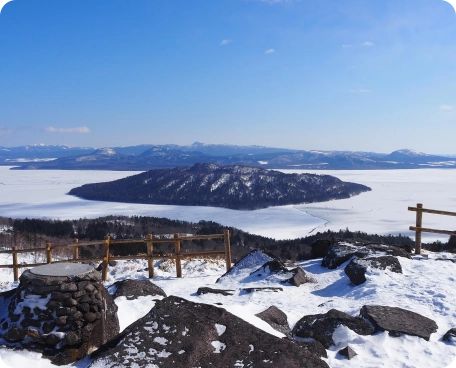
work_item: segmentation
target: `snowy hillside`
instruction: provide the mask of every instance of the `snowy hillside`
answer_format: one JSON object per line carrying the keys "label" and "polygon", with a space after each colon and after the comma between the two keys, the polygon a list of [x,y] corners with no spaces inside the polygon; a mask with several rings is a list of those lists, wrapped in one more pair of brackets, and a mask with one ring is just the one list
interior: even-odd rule
{"label": "snowy hillside", "polygon": [[[324,314],[333,308],[356,318],[364,305],[378,305],[402,308],[432,319],[438,326],[437,331],[432,333],[429,341],[419,337],[404,334],[398,337],[391,336],[386,332],[377,331],[372,335],[360,335],[342,324],[333,331],[331,337],[334,343],[326,350],[327,358],[322,358],[331,368],[348,367],[368,368],[375,367],[417,367],[436,368],[449,367],[456,363],[456,352],[451,338],[448,342],[442,341],[442,336],[450,329],[456,326],[456,291],[454,287],[456,268],[453,254],[431,254],[420,257],[397,257],[404,273],[395,273],[388,270],[371,269],[366,272],[367,282],[355,287],[343,271],[349,260],[334,269],[323,268],[321,259],[303,262],[298,264],[313,281],[304,283],[298,287],[286,284],[279,278],[266,276],[253,280],[247,276],[253,273],[271,258],[259,252],[236,266],[230,277],[219,277],[225,272],[223,262],[204,260],[189,260],[183,264],[183,279],[176,279],[173,262],[157,262],[157,274],[153,281],[158,286],[169,296],[176,296],[195,303],[208,304],[225,310],[264,331],[278,337],[285,337],[284,333],[277,330],[256,315],[274,305],[285,313],[291,330],[303,316]],[[116,298],[121,330],[148,313],[158,300],[164,300],[163,296],[140,296],[134,299],[121,296]],[[52,367],[51,363],[36,353],[0,348],[0,367]],[[110,278],[106,286],[127,278],[144,280],[146,262],[122,261],[110,269]],[[72,365],[78,368],[111,366],[110,354],[97,360],[86,359]],[[358,354],[349,361],[336,352],[348,345]],[[232,291],[226,295],[196,292],[202,287]],[[1,280],[12,280],[10,270],[1,270]],[[1,287],[6,290],[14,286],[11,282],[3,281]],[[219,326],[220,341],[227,327]],[[165,340],[156,339],[167,349],[171,351],[172,346],[166,346]],[[219,344],[214,349],[231,349]],[[120,365],[115,367],[130,367],[134,365]],[[263,290],[259,288],[275,288],[275,290]],[[257,287],[257,291],[244,291]],[[139,351],[133,355],[141,356]]]}
{"label": "snowy hillside", "polygon": [[85,199],[121,202],[177,205],[210,206],[224,207],[234,209],[256,209],[290,204],[320,202],[333,199],[348,198],[354,195],[370,190],[367,186],[342,181],[333,176],[309,174],[285,174],[280,172],[245,166],[223,166],[212,164],[196,164],[191,167],[155,170],[107,183],[88,184],[73,189],[68,193]]}

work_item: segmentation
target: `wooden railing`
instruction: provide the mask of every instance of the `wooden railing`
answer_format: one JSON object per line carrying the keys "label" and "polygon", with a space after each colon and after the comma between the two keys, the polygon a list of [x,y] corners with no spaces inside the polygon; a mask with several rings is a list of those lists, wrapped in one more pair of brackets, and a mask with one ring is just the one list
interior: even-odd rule
{"label": "wooden railing", "polygon": [[423,227],[423,213],[427,213],[432,214],[448,216],[456,216],[456,212],[443,211],[424,208],[422,203],[418,203],[416,207],[409,207],[408,210],[416,212],[416,225],[408,227],[410,230],[415,231],[415,254],[421,254],[422,237],[422,233],[432,233],[450,235],[456,235],[456,231],[437,229],[427,228]]}
{"label": "wooden railing", "polygon": [[[14,246],[9,250],[1,250],[0,254],[11,254],[13,263],[5,265],[0,265],[0,268],[13,268],[14,281],[19,280],[19,268],[28,268],[51,263],[74,262],[98,262],[102,261],[102,277],[103,281],[107,280],[109,264],[110,260],[130,260],[145,259],[148,263],[148,270],[149,278],[154,277],[154,268],[153,263],[154,259],[174,259],[176,264],[176,271],[177,277],[182,278],[182,272],[181,262],[182,258],[207,257],[225,257],[226,266],[227,272],[231,267],[231,253],[230,234],[229,230],[224,230],[224,234],[182,236],[179,234],[174,234],[172,238],[159,238],[150,233],[145,239],[114,240],[109,236],[104,240],[98,241],[80,242],[76,239],[74,243],[65,245],[53,245],[48,242],[44,248],[38,248],[18,249]],[[181,252],[182,243],[186,241],[201,241],[204,240],[223,240],[224,244],[224,250],[193,252]],[[141,254],[126,256],[111,256],[110,249],[112,245],[131,245],[134,244],[145,244],[145,253]],[[103,245],[103,254],[102,258],[80,258],[80,247],[96,246],[97,245]],[[46,256],[46,262],[42,263],[19,263],[18,258],[18,254],[29,253],[36,253],[43,252]],[[174,244],[174,253],[170,254],[160,254],[154,253],[154,244]],[[53,259],[53,250],[58,249],[68,249],[72,250],[72,259],[60,260]]]}

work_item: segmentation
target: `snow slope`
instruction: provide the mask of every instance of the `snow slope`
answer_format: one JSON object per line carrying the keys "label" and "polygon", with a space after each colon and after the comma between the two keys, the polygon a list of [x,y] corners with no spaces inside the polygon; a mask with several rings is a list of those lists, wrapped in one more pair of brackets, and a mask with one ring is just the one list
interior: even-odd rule
{"label": "snow slope", "polygon": [[[298,288],[281,285],[283,292],[255,292],[251,294],[240,293],[239,288],[253,285],[239,284],[235,278],[228,278],[215,285],[217,278],[225,272],[222,261],[192,260],[183,263],[183,279],[177,279],[172,262],[156,262],[156,276],[153,281],[169,295],[176,295],[192,301],[211,304],[223,303],[222,307],[262,329],[277,336],[283,336],[254,315],[274,304],[286,313],[291,327],[304,315],[322,313],[334,308],[357,316],[361,307],[366,304],[397,306],[417,312],[435,320],[439,327],[429,342],[417,337],[406,336],[393,338],[382,332],[372,336],[359,336],[346,328],[340,326],[333,335],[337,345],[329,349],[327,363],[334,368],[345,367],[368,368],[377,367],[414,368],[418,367],[439,368],[456,365],[456,348],[439,340],[448,329],[456,326],[456,289],[454,285],[456,278],[456,264],[436,258],[453,258],[450,254],[429,254],[429,258],[399,259],[404,273],[398,274],[387,271],[367,274],[367,283],[356,287],[352,286],[343,271],[345,264],[333,271],[320,267],[320,260],[307,261],[300,264],[317,282],[305,284]],[[157,297],[144,297],[130,301],[121,297],[116,299],[122,328],[132,321],[145,315]],[[17,352],[0,348],[0,367],[18,368],[33,365],[40,368],[53,366],[37,353]],[[110,279],[107,285],[125,278],[146,278],[144,270],[146,263],[141,261],[123,261],[110,269]],[[201,286],[232,289],[237,290],[232,297],[209,294],[197,296],[195,292]],[[351,361],[341,359],[335,355],[338,349],[345,346],[348,342],[359,355]],[[1,269],[0,274],[1,280],[12,280],[10,270]],[[1,288],[5,290],[13,286],[11,282],[2,281]],[[77,362],[76,367],[85,368],[89,361]],[[263,280],[261,286],[278,286]],[[251,270],[257,269],[257,264],[251,264]]]}

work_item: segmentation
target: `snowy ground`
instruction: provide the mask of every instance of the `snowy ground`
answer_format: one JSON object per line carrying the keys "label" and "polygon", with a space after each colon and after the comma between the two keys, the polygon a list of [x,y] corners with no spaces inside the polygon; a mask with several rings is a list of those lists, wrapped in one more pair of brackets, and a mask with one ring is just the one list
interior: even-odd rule
{"label": "snowy ground", "polygon": [[[235,279],[227,279],[221,284],[214,284],[217,278],[225,272],[223,262],[198,260],[184,262],[182,279],[175,278],[175,269],[170,261],[157,264],[155,282],[169,295],[176,295],[192,301],[210,304],[223,303],[222,307],[262,329],[277,336],[283,336],[254,315],[274,304],[286,313],[291,327],[304,315],[322,313],[334,308],[357,316],[361,307],[366,304],[397,306],[417,312],[435,320],[439,327],[428,342],[417,337],[405,336],[393,339],[386,332],[370,336],[359,336],[344,327],[339,327],[333,336],[340,345],[331,347],[327,361],[332,368],[347,367],[367,368],[378,367],[411,368],[421,367],[438,368],[456,366],[456,348],[439,340],[449,328],[456,326],[456,290],[454,286],[456,279],[456,264],[448,261],[439,261],[434,258],[455,257],[448,254],[430,255],[428,259],[400,259],[404,274],[387,272],[372,273],[365,284],[356,287],[352,286],[343,271],[344,264],[335,271],[320,267],[320,260],[307,261],[300,264],[317,282],[303,285],[298,288],[291,286],[283,286],[284,292],[258,292],[250,294],[240,294],[238,288],[253,285],[240,283]],[[121,329],[147,313],[154,304],[155,297],[144,297],[131,301],[122,297],[115,299],[119,309]],[[41,358],[39,354],[1,348],[0,353],[0,367],[53,367],[48,360]],[[125,261],[110,269],[110,279],[105,286],[125,278],[146,278],[145,262]],[[199,286],[208,286],[238,290],[233,296],[225,296],[206,294],[198,297],[195,293]],[[349,362],[336,357],[336,351],[348,342],[359,355]],[[0,270],[0,280],[12,280],[11,270]],[[14,283],[3,281],[0,288],[4,290],[11,288]],[[88,360],[73,365],[80,368],[88,367]],[[275,284],[258,282],[262,286]]]}
{"label": "snowy ground", "polygon": [[[0,167],[0,215],[12,217],[38,217],[61,218],[95,217],[114,214],[129,215],[147,215],[189,221],[212,220],[222,224],[239,228],[252,233],[280,239],[293,238],[305,236],[320,230],[331,229],[336,230],[348,228],[372,233],[385,234],[408,233],[408,227],[414,223],[414,213],[408,212],[407,207],[422,201],[429,208],[456,210],[456,196],[453,191],[456,180],[456,170],[440,169],[360,171],[317,171],[316,173],[334,175],[343,180],[356,182],[370,186],[372,191],[347,199],[307,205],[273,207],[255,211],[239,211],[220,208],[206,207],[126,204],[82,200],[65,194],[72,188],[86,183],[112,180],[135,174],[135,172],[93,171],[20,171],[11,170],[7,167]],[[456,227],[456,219],[425,214],[423,223],[427,226],[448,229]],[[424,240],[436,239],[430,235],[425,235]],[[283,170],[287,172],[306,172],[302,170]]]}

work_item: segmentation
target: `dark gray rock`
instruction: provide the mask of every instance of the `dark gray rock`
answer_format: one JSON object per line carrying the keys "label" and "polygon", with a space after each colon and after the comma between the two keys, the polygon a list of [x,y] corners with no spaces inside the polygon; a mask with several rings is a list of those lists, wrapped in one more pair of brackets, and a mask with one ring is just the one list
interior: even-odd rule
{"label": "dark gray rock", "polygon": [[359,317],[354,317],[340,311],[331,308],[327,313],[323,314],[309,315],[302,318],[297,322],[292,331],[292,335],[295,337],[304,338],[312,338],[322,343],[325,348],[328,348],[335,343],[332,338],[333,333],[336,328],[341,325],[346,326],[358,334],[363,335],[370,335],[374,333],[374,327],[367,321]]}
{"label": "dark gray rock", "polygon": [[272,327],[276,330],[286,335],[290,335],[291,331],[288,323],[287,316],[285,313],[275,306],[272,306],[260,313],[256,314],[256,316],[266,322]]}
{"label": "dark gray rock", "polygon": [[401,265],[399,261],[396,257],[392,256],[381,256],[377,257],[370,257],[362,259],[355,258],[346,266],[344,270],[347,275],[352,283],[356,285],[360,285],[366,281],[365,275],[369,267],[370,268],[384,270],[388,269],[392,272],[398,273],[402,273],[402,269]]}
{"label": "dark gray rock", "polygon": [[445,334],[442,339],[444,341],[453,344],[453,345],[456,344],[456,328],[451,328],[453,329],[448,330]]}
{"label": "dark gray rock", "polygon": [[293,341],[301,347],[313,355],[324,358],[328,358],[327,352],[325,348],[319,341],[312,339],[304,339],[294,338]]}
{"label": "dark gray rock", "polygon": [[322,266],[330,269],[334,269],[340,266],[340,265],[354,257],[360,258],[373,257],[388,255],[399,257],[409,258],[412,256],[405,250],[398,247],[379,244],[369,244],[359,245],[344,243],[337,243],[330,246],[327,254],[322,261]]}
{"label": "dark gray rock", "polygon": [[234,294],[235,290],[223,289],[217,289],[206,287],[199,287],[197,291],[197,295],[210,294],[217,294],[225,296],[231,296]]}
{"label": "dark gray rock", "polygon": [[251,287],[249,288],[242,288],[240,289],[241,293],[244,293],[249,294],[255,292],[276,292],[283,291],[283,288],[279,287]]}
{"label": "dark gray rock", "polygon": [[311,282],[315,282],[314,279],[307,275],[304,270],[300,267],[296,267],[290,271],[292,275],[289,280],[284,281],[284,283],[289,284],[293,286],[299,287],[300,285]]}
{"label": "dark gray rock", "polygon": [[438,327],[436,323],[432,320],[417,313],[396,307],[373,305],[369,305],[361,307],[360,315],[370,321],[377,331],[389,331],[390,335],[396,337],[404,334],[421,337],[426,340],[429,340],[431,334],[437,331]]}
{"label": "dark gray rock", "polygon": [[[162,368],[205,367],[233,367],[241,361],[247,367],[328,368],[327,364],[318,357],[289,340],[275,337],[253,326],[223,309],[210,305],[195,303],[172,296],[157,302],[152,310],[145,316],[131,325],[115,339],[94,353],[92,366],[123,366],[143,368],[155,365]],[[133,345],[136,353],[130,353]]]}
{"label": "dark gray rock", "polygon": [[121,296],[125,296],[128,300],[132,300],[137,298],[140,296],[161,296],[166,297],[166,293],[159,287],[148,280],[139,280],[128,279],[120,281],[113,284],[115,291],[113,297],[116,298]]}
{"label": "dark gray rock", "polygon": [[338,351],[338,354],[348,359],[349,360],[353,359],[357,354],[350,346],[346,346],[346,347]]}

